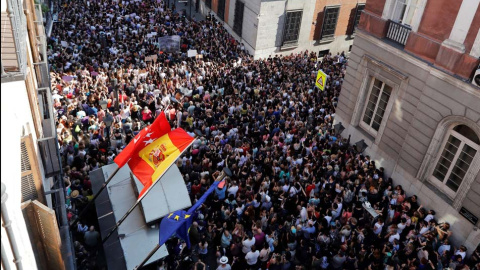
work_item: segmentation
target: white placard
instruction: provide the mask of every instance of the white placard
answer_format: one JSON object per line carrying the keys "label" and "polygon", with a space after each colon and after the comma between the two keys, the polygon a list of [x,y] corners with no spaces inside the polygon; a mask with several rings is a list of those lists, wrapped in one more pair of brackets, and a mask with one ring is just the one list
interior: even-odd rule
{"label": "white placard", "polygon": [[68,47],[68,42],[66,41],[61,41],[62,48],[63,47]]}
{"label": "white placard", "polygon": [[188,57],[194,57],[198,54],[197,51],[198,50],[188,50],[187,55],[188,53]]}

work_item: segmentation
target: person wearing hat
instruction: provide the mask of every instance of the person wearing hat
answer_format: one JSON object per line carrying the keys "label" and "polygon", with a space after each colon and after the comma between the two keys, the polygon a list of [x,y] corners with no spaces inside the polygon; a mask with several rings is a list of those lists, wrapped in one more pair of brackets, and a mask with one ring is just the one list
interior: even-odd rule
{"label": "person wearing hat", "polygon": [[[73,190],[70,194],[70,204],[72,207],[76,205],[79,205],[80,201],[80,199],[84,196],[80,195],[80,194],[79,190]],[[68,200],[68,197],[67,198]]]}
{"label": "person wearing hat", "polygon": [[228,265],[228,258],[226,256],[222,256],[219,261],[219,267],[218,265],[217,270],[231,270],[231,267],[229,263]]}

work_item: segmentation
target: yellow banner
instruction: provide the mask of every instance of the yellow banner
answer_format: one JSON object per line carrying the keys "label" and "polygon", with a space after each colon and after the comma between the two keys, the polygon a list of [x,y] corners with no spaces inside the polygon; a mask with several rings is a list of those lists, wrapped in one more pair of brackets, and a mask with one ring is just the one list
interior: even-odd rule
{"label": "yellow banner", "polygon": [[325,87],[326,79],[327,75],[321,70],[319,70],[317,74],[315,85],[322,91],[323,91]]}

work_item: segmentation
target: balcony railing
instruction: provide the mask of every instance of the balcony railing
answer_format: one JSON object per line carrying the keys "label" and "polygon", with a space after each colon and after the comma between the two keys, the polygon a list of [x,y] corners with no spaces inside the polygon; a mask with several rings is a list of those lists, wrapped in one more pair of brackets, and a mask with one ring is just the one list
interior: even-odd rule
{"label": "balcony railing", "polygon": [[6,12],[1,12],[1,51],[2,73],[2,78],[9,75],[9,73],[16,73],[25,74],[27,65],[27,39],[27,26],[22,1],[18,0],[7,0],[7,7]]}
{"label": "balcony railing", "polygon": [[408,25],[404,25],[400,23],[395,22],[391,20],[390,19],[387,33],[386,38],[391,40],[404,46],[405,46],[409,35],[411,31],[411,29]]}

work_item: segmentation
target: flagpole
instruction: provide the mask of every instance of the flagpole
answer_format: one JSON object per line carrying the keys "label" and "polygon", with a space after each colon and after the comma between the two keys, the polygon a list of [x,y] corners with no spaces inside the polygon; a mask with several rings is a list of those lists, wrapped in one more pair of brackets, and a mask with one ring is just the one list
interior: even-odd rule
{"label": "flagpole", "polygon": [[[225,179],[227,177],[232,175],[231,170],[226,167],[225,167],[220,174],[216,177],[215,181],[212,185],[204,194],[195,205],[192,206],[185,214],[192,215],[195,210],[202,204],[203,204],[206,199],[213,191],[213,189],[217,187],[219,183]],[[137,270],[142,268],[145,264],[155,253],[161,246],[160,243],[165,243],[165,241],[161,242],[156,245],[149,253],[145,259],[140,263],[141,264],[137,266],[132,270]],[[182,220],[180,225],[178,226],[182,226],[185,221],[186,220]],[[227,167],[228,163],[228,155],[225,164]],[[178,229],[181,227],[177,227],[177,235],[178,233]],[[163,224],[163,219],[162,222]],[[161,229],[161,224],[160,227]]]}
{"label": "flagpole", "polygon": [[[118,228],[123,222],[126,218],[136,207],[141,201],[148,193],[153,187],[156,183],[160,181],[160,179],[169,169],[175,163],[178,158],[165,170],[162,173],[158,178],[157,181],[154,182],[140,198],[138,198],[136,202],[125,214],[115,225],[114,227],[102,241],[103,245],[108,239]],[[194,143],[195,139],[195,137],[190,144],[180,153],[179,157]]]}
{"label": "flagpole", "polygon": [[147,256],[140,264],[141,265],[136,266],[134,269],[134,270],[141,269],[145,264],[156,252],[160,247],[160,246],[158,243],[150,252]]}
{"label": "flagpole", "polygon": [[78,222],[87,212],[87,211],[92,204],[93,204],[96,199],[102,192],[120,169],[120,167],[117,167],[113,173],[113,174],[110,175],[107,180],[102,186],[92,199],[93,200],[89,201],[82,211],[73,222],[70,226],[70,229],[74,229],[73,228]]}

